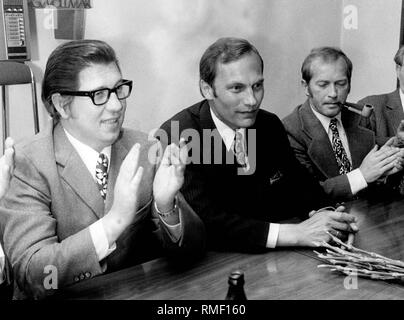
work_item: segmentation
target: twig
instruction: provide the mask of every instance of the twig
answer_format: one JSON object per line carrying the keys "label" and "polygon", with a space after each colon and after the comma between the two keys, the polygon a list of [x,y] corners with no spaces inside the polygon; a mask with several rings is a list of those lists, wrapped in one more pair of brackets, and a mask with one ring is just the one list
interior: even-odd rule
{"label": "twig", "polygon": [[326,253],[321,253],[317,251],[314,251],[318,257],[328,263],[319,265],[318,268],[327,268],[334,272],[340,272],[349,275],[356,275],[362,277],[378,280],[397,280],[404,281],[404,262],[399,260],[394,260],[373,252],[369,252],[355,247],[350,244],[346,244],[331,234],[328,233],[335,244],[339,245],[341,247],[337,247],[323,241],[320,245],[326,249]]}

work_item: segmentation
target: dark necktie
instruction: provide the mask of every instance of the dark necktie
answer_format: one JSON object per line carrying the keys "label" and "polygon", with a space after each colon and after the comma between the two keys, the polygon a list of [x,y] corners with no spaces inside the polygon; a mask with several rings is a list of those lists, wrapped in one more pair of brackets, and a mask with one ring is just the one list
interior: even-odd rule
{"label": "dark necktie", "polygon": [[234,149],[237,161],[240,166],[245,167],[247,164],[246,154],[245,150],[245,146],[243,137],[242,133],[236,130],[235,133],[235,144]]}
{"label": "dark necktie", "polygon": [[104,200],[106,199],[107,189],[108,169],[108,158],[105,154],[101,153],[100,152],[98,159],[97,158],[96,171],[96,179],[97,185],[101,195]]}
{"label": "dark necktie", "polygon": [[347,173],[351,171],[352,167],[345,150],[342,144],[337,127],[338,120],[334,117],[330,122],[330,123],[329,127],[332,133],[332,145],[339,169],[339,174],[342,175]]}

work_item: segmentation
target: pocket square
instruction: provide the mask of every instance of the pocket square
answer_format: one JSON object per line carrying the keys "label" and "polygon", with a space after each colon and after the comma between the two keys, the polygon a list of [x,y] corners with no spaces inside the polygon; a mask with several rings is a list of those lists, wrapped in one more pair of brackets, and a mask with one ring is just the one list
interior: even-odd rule
{"label": "pocket square", "polygon": [[280,180],[283,176],[283,175],[279,170],[271,177],[270,178],[270,184],[272,185]]}

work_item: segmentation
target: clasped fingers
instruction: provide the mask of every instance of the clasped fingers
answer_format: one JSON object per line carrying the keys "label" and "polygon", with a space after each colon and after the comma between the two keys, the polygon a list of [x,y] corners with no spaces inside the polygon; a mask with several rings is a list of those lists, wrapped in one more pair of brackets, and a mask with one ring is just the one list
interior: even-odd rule
{"label": "clasped fingers", "polygon": [[331,215],[335,222],[337,227],[337,229],[349,232],[357,232],[359,229],[357,225],[357,221],[356,217],[350,214],[343,212],[335,212]]}
{"label": "clasped fingers", "polygon": [[386,145],[384,146],[374,153],[375,159],[381,161],[392,156],[398,157],[401,156],[401,149],[396,147],[386,146]]}

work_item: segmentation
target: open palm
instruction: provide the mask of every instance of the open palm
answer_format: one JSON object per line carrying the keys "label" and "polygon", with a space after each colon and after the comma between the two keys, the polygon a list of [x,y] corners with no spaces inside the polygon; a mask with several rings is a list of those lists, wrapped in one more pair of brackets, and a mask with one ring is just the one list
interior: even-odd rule
{"label": "open palm", "polygon": [[153,188],[154,198],[158,207],[162,209],[166,208],[171,209],[176,195],[184,183],[184,176],[185,166],[188,155],[188,151],[186,146],[184,140],[180,140],[180,147],[173,143],[168,146],[165,151],[161,162],[154,179]]}

